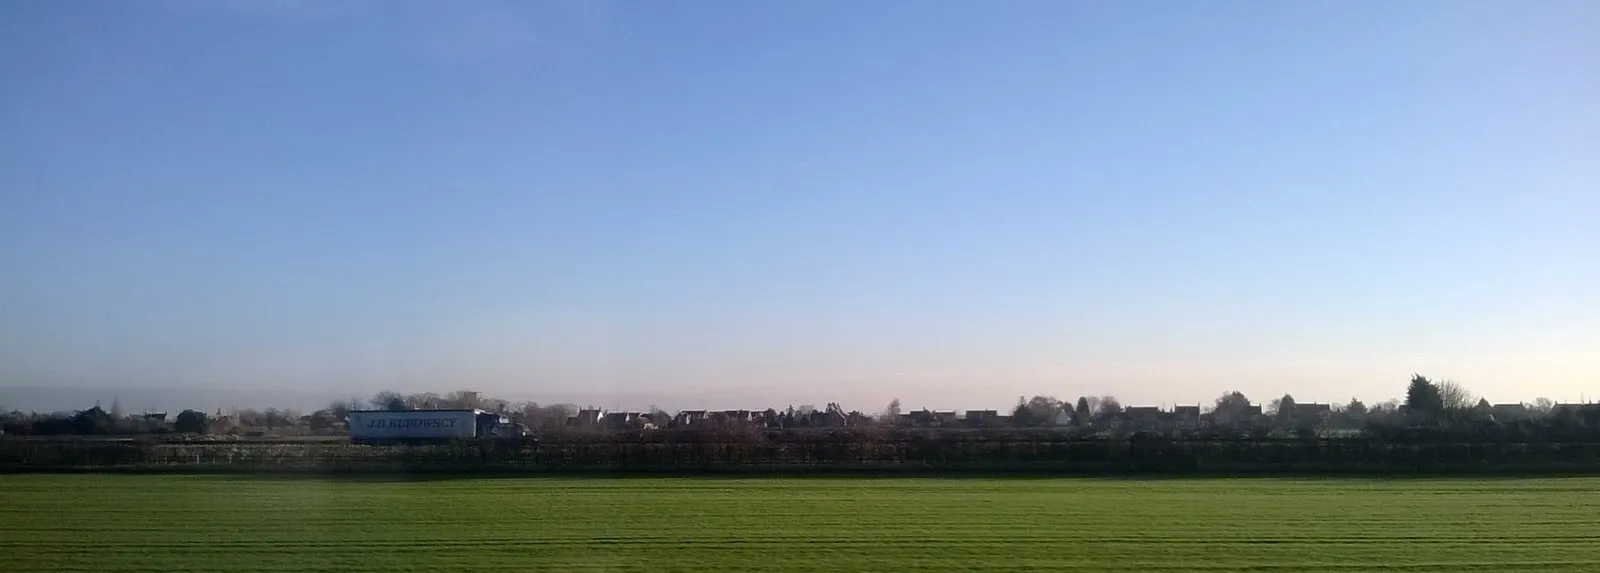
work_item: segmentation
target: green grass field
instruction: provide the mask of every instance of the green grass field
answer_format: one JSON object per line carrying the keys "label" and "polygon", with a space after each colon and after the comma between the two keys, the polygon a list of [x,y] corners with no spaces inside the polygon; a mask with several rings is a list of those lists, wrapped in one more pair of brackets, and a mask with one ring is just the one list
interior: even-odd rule
{"label": "green grass field", "polygon": [[340,571],[344,572],[589,570],[594,571],[899,571],[903,570],[1176,571],[1600,571],[1600,479],[1436,480],[1201,479],[1197,480],[797,478],[793,479],[641,478],[625,479],[539,478],[392,482],[185,476],[0,476],[0,571]]}

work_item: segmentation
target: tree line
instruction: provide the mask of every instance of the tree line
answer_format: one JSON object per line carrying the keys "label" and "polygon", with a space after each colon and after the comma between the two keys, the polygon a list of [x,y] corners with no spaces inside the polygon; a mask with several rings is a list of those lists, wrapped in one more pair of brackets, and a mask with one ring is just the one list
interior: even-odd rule
{"label": "tree line", "polygon": [[[543,428],[532,436],[439,443],[358,445],[342,441],[249,441],[207,435],[174,440],[0,440],[0,471],[121,468],[219,471],[402,472],[463,471],[558,472],[612,471],[675,472],[719,471],[798,472],[886,471],[1249,473],[1253,472],[1504,473],[1600,472],[1600,404],[1564,405],[1537,402],[1518,408],[1524,415],[1495,417],[1494,408],[1454,384],[1413,376],[1402,399],[1368,406],[1354,399],[1336,409],[1309,407],[1286,395],[1259,406],[1237,391],[1222,394],[1204,411],[1205,423],[1189,424],[1172,411],[1157,419],[1139,417],[1148,411],[1120,406],[1114,397],[1084,397],[1069,403],[1041,396],[1020,400],[1003,423],[952,426],[892,403],[876,416],[844,411],[838,406],[785,408],[776,419],[848,422],[790,426],[737,423],[725,418],[718,423],[587,428],[572,426],[569,414],[585,407],[499,404],[471,392],[431,395],[379,394],[392,409],[488,406]],[[98,431],[110,414],[95,408],[53,421],[74,434]],[[304,417],[334,417],[371,404],[346,400]],[[212,424],[193,409],[178,417],[188,424]]]}
{"label": "tree line", "polygon": [[169,433],[268,436],[339,435],[351,410],[477,409],[497,412],[539,436],[550,437],[585,431],[636,432],[646,430],[690,435],[717,428],[771,431],[810,428],[854,428],[985,431],[1013,429],[1046,429],[1070,438],[1128,438],[1138,434],[1197,439],[1361,436],[1402,441],[1418,436],[1500,436],[1521,440],[1560,440],[1600,438],[1600,405],[1558,405],[1547,399],[1497,409],[1456,382],[1413,375],[1402,398],[1369,405],[1355,398],[1343,404],[1307,405],[1286,394],[1259,405],[1239,391],[1225,392],[1210,404],[1159,412],[1125,406],[1114,396],[1082,396],[1071,402],[1044,395],[1020,398],[1012,409],[974,420],[972,412],[955,419],[948,412],[906,411],[897,398],[876,415],[846,410],[834,403],[822,410],[809,405],[751,412],[749,418],[736,421],[716,417],[694,420],[653,407],[619,425],[573,424],[577,414],[600,409],[569,404],[515,403],[464,390],[444,394],[383,391],[371,397],[339,400],[306,415],[289,409],[233,410],[226,413],[185,410],[169,422],[123,415],[115,402],[109,412],[97,406],[74,413],[48,414],[0,413],[0,427],[7,435],[125,435]]}

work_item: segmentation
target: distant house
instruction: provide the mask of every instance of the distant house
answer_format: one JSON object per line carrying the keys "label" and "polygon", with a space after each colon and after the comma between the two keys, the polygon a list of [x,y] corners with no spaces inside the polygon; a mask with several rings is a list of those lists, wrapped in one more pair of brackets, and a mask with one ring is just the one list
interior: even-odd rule
{"label": "distant house", "polygon": [[1124,408],[1118,416],[1111,419],[1111,428],[1142,430],[1153,430],[1163,425],[1168,419],[1168,414],[1159,407],[1153,406],[1130,406]]}
{"label": "distant house", "polygon": [[900,425],[911,427],[933,427],[937,425],[939,420],[932,411],[924,409],[902,413],[899,420]]}
{"label": "distant house", "polygon": [[1161,421],[1164,414],[1160,408],[1156,406],[1128,406],[1123,411],[1123,417],[1129,421],[1137,423],[1155,423]]}
{"label": "distant house", "polygon": [[1062,409],[1057,411],[1051,421],[1051,425],[1056,426],[1069,426],[1073,424],[1074,417],[1072,412],[1066,409]]}
{"label": "distant house", "polygon": [[600,425],[603,412],[598,409],[580,409],[577,414],[568,418],[567,423],[568,427],[581,428],[592,428]]}
{"label": "distant house", "polygon": [[1174,422],[1181,427],[1193,428],[1199,425],[1201,418],[1200,406],[1174,406],[1173,416]]}
{"label": "distant house", "polygon": [[666,428],[671,424],[672,416],[663,413],[649,413],[639,414],[637,421],[644,429]]}
{"label": "distant house", "polygon": [[729,409],[725,410],[688,410],[680,411],[673,421],[674,427],[705,427],[725,429],[753,427],[759,427],[771,423],[766,421],[767,417],[763,412],[740,409]]}
{"label": "distant house", "polygon": [[844,427],[848,425],[848,416],[844,413],[836,409],[829,409],[829,410],[817,412],[813,414],[814,419],[812,425],[815,427]]}
{"label": "distant house", "polygon": [[682,410],[673,418],[673,424],[676,426],[686,427],[697,426],[704,423],[707,419],[708,415],[707,411],[703,410]]}
{"label": "distant house", "polygon": [[756,425],[761,413],[755,411],[739,409],[728,409],[730,410],[712,411],[705,413],[705,418],[707,422],[716,424],[720,427],[748,427]]}
{"label": "distant house", "polygon": [[1552,409],[1551,414],[1558,417],[1589,416],[1600,416],[1600,404],[1584,403],[1556,403]]}
{"label": "distant house", "polygon": [[1332,414],[1331,405],[1324,403],[1296,403],[1290,413],[1290,419],[1298,424],[1307,423],[1319,423],[1326,420]]}
{"label": "distant house", "polygon": [[1253,425],[1262,419],[1263,407],[1258,404],[1248,404],[1244,406],[1235,406],[1209,412],[1203,414],[1201,419],[1203,424],[1213,424],[1228,427],[1240,428]]}
{"label": "distant house", "polygon": [[618,430],[628,428],[631,422],[630,418],[636,419],[639,414],[626,412],[609,412],[601,415],[600,421],[600,425],[609,430]]}
{"label": "distant house", "polygon": [[1489,409],[1489,413],[1495,421],[1501,421],[1522,420],[1530,417],[1530,412],[1528,408],[1525,404],[1517,403],[1492,404]]}
{"label": "distant house", "polygon": [[1000,425],[998,421],[999,412],[995,410],[967,410],[964,414],[961,423],[964,427],[977,428],[996,427]]}

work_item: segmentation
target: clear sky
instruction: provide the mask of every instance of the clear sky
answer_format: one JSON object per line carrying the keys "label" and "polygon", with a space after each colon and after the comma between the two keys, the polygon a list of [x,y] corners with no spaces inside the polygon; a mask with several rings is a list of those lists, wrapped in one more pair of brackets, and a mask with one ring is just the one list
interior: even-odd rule
{"label": "clear sky", "polygon": [[1192,2],[1029,1],[601,2],[154,0],[0,2],[0,403],[7,387],[176,388],[353,394],[469,388],[527,398],[640,396],[675,407],[827,403],[874,412],[896,395],[909,407],[1004,407],[1021,394],[1114,394],[1128,403],[1206,402],[1232,388],[1263,402],[1289,391],[1301,402],[1397,397],[1413,371],[1458,381],[1494,402],[1600,395],[1600,1]]}

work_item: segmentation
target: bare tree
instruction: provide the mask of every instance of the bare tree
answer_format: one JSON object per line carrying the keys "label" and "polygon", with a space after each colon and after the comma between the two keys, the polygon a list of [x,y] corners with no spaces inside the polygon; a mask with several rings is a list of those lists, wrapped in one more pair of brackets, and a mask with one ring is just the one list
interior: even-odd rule
{"label": "bare tree", "polygon": [[1371,405],[1367,412],[1369,416],[1395,414],[1399,412],[1403,404],[1400,400],[1391,398],[1391,399]]}
{"label": "bare tree", "polygon": [[1547,397],[1538,397],[1530,406],[1530,410],[1539,415],[1550,415],[1554,410],[1555,402]]}
{"label": "bare tree", "polygon": [[266,412],[269,418],[269,427],[282,428],[296,427],[301,424],[302,415],[299,411],[292,409],[275,410],[270,409]]}
{"label": "bare tree", "polygon": [[1095,408],[1096,417],[1106,417],[1119,414],[1124,410],[1118,399],[1113,396],[1106,395],[1098,398],[1098,403]]}
{"label": "bare tree", "polygon": [[257,428],[265,426],[266,416],[262,413],[253,409],[233,410],[233,416],[236,421],[238,426],[244,428]]}
{"label": "bare tree", "polygon": [[1026,402],[1026,407],[1036,425],[1052,425],[1063,407],[1062,402],[1052,396],[1035,395]]}
{"label": "bare tree", "polygon": [[1012,409],[1012,419],[1015,424],[1021,427],[1032,427],[1049,425],[1053,423],[1062,406],[1061,402],[1052,396],[1035,396],[1031,398],[1018,397],[1017,405]]}
{"label": "bare tree", "polygon": [[1370,422],[1384,422],[1391,416],[1398,415],[1402,404],[1401,400],[1395,399],[1390,399],[1385,401],[1370,405],[1367,409],[1365,419]]}
{"label": "bare tree", "polygon": [[408,408],[414,410],[428,410],[437,409],[441,407],[442,398],[437,394],[428,392],[409,395],[405,399]]}
{"label": "bare tree", "polygon": [[543,428],[545,420],[545,410],[536,402],[531,401],[518,404],[514,408],[513,417],[529,428]]}
{"label": "bare tree", "polygon": [[901,402],[898,398],[894,398],[890,402],[880,417],[880,422],[886,424],[893,424],[897,422],[902,412]]}
{"label": "bare tree", "polygon": [[544,413],[547,420],[547,424],[551,427],[561,427],[565,425],[568,418],[577,415],[578,411],[577,406],[568,403],[552,404],[544,408]]}
{"label": "bare tree", "polygon": [[406,396],[398,392],[386,390],[376,393],[371,400],[371,404],[374,408],[393,411],[409,409]]}
{"label": "bare tree", "polygon": [[1475,404],[1476,398],[1464,386],[1452,380],[1439,380],[1434,384],[1439,393],[1444,410],[1448,412],[1460,412],[1470,409]]}
{"label": "bare tree", "polygon": [[647,409],[647,416],[651,424],[659,428],[667,428],[672,418],[672,416],[663,409],[653,404]]}
{"label": "bare tree", "polygon": [[493,400],[485,398],[477,391],[463,389],[451,392],[438,401],[441,408],[456,409],[471,409],[492,410]]}
{"label": "bare tree", "polygon": [[343,420],[347,418],[350,411],[366,409],[366,405],[358,398],[353,398],[346,400],[337,400],[331,403],[327,408],[327,412],[336,419]]}

